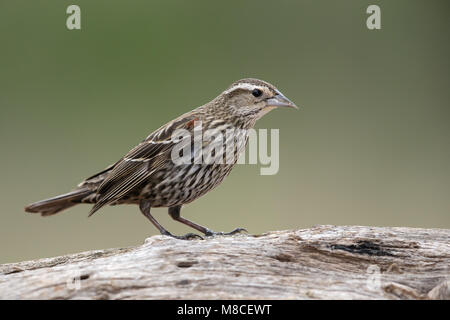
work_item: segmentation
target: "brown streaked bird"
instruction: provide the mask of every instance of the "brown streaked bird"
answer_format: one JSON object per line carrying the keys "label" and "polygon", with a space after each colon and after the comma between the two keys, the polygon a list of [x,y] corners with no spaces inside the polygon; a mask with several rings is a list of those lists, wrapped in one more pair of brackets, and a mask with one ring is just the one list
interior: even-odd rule
{"label": "brown streaked bird", "polygon": [[[181,239],[188,239],[200,236],[192,233],[182,236],[176,236],[167,231],[150,213],[151,207],[168,207],[168,213],[172,218],[197,230],[207,236],[231,234],[245,230],[240,228],[228,233],[214,232],[207,228],[181,217],[180,212],[182,206],[195,200],[220,184],[230,172],[236,163],[239,153],[243,151],[248,140],[248,129],[252,129],[257,120],[273,109],[280,107],[297,108],[297,106],[287,98],[274,86],[262,80],[247,78],[234,83],[217,97],[208,103],[180,116],[159,128],[117,162],[80,183],[74,191],[55,197],[34,203],[26,207],[25,211],[46,216],[55,214],[80,203],[94,204],[90,212],[90,216],[105,205],[130,204],[138,204],[142,213],[149,219],[162,234]],[[225,133],[229,128],[239,136],[231,136],[231,139],[243,139],[244,143],[235,149],[232,162],[218,163],[214,162],[202,163],[195,161],[175,163],[172,153],[179,140],[173,139],[172,135],[179,128],[193,135],[199,122],[203,132],[210,129]],[[206,153],[210,151],[210,142],[203,140],[199,147]]]}

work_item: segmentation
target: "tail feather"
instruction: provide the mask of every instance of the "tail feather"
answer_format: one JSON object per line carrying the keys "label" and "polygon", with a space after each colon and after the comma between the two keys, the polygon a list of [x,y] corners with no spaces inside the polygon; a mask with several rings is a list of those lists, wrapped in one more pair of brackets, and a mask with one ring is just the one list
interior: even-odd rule
{"label": "tail feather", "polygon": [[55,214],[82,202],[83,198],[85,198],[95,192],[86,188],[83,188],[61,195],[48,199],[36,202],[29,205],[25,208],[25,212],[35,213],[39,213],[43,216],[47,216]]}

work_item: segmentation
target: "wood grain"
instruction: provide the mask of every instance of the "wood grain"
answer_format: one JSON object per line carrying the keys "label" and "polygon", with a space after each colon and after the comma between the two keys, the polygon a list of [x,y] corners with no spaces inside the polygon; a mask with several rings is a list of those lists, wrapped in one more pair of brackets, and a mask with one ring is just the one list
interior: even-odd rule
{"label": "wood grain", "polygon": [[0,265],[0,299],[7,299],[450,299],[450,229],[388,228],[353,226],[317,226],[309,229],[270,232],[262,235],[241,235],[209,238],[202,240],[183,241],[163,236],[154,236],[147,239],[143,245],[134,247],[93,251],[25,262]]}

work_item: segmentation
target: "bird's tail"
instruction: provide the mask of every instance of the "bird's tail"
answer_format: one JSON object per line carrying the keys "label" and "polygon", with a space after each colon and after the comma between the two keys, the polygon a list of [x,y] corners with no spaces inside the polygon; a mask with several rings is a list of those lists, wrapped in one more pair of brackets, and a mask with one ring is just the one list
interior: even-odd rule
{"label": "bird's tail", "polygon": [[25,207],[25,212],[36,213],[41,213],[42,216],[47,216],[55,214],[73,206],[82,202],[82,200],[96,192],[86,188],[81,188],[83,189],[78,189],[71,192],[48,199],[39,201],[31,204]]}

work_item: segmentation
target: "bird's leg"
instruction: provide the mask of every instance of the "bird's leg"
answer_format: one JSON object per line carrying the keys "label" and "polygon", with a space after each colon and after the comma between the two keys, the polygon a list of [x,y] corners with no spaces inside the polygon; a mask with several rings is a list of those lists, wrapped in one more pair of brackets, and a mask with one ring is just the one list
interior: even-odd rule
{"label": "bird's leg", "polygon": [[181,204],[180,206],[176,206],[172,207],[169,208],[169,214],[173,219],[197,230],[201,232],[207,236],[228,235],[233,235],[237,233],[244,232],[242,231],[247,232],[247,230],[243,228],[236,228],[236,229],[232,231],[227,233],[221,232],[215,232],[206,227],[200,225],[182,217],[180,216]]}
{"label": "bird's leg", "polygon": [[183,236],[177,236],[172,234],[168,231],[151,215],[150,210],[151,206],[150,202],[146,201],[141,201],[139,206],[141,211],[145,217],[147,217],[158,230],[159,230],[162,235],[166,235],[177,239],[186,240],[198,238],[203,239],[202,237],[198,235],[193,233],[189,233]]}

